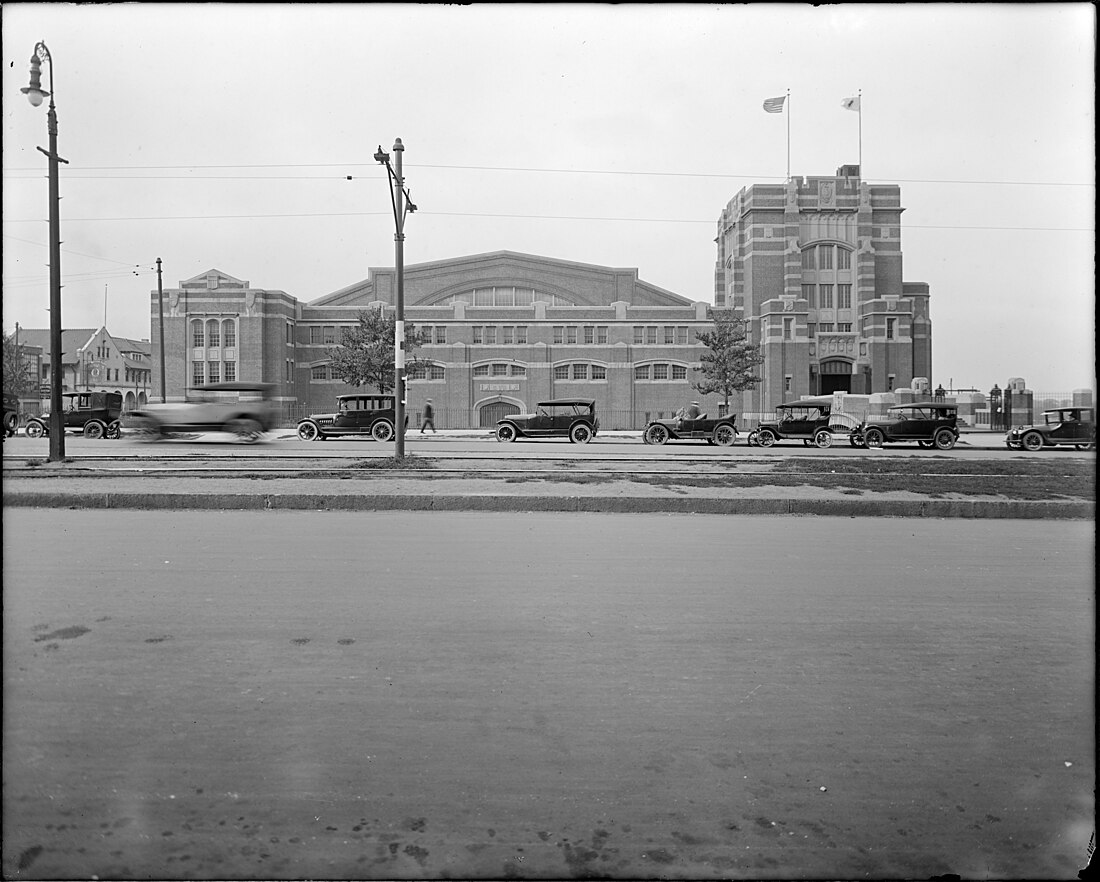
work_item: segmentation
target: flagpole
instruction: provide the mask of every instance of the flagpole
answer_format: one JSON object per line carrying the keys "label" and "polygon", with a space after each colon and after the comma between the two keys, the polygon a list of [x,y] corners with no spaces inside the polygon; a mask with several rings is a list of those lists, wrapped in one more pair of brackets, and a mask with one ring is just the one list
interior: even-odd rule
{"label": "flagpole", "polygon": [[790,100],[790,91],[788,87],[787,94],[787,98],[786,102],[787,108],[787,181],[790,182]]}
{"label": "flagpole", "polygon": [[858,154],[860,170],[860,178],[866,181],[866,175],[864,174],[862,160],[862,99],[861,101],[862,89],[858,90]]}

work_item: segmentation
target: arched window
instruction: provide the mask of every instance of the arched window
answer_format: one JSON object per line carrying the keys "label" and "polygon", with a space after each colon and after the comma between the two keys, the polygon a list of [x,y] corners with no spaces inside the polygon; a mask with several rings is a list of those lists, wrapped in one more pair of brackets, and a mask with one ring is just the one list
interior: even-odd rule
{"label": "arched window", "polygon": [[194,348],[203,348],[205,344],[204,339],[204,324],[202,320],[192,320],[191,326],[192,328],[192,344]]}
{"label": "arched window", "polygon": [[211,348],[216,348],[220,347],[220,322],[214,318],[207,321],[207,345]]}
{"label": "arched window", "polygon": [[225,319],[222,324],[223,337],[224,339],[223,345],[228,348],[232,348],[236,346],[236,334],[235,321],[232,319]]}

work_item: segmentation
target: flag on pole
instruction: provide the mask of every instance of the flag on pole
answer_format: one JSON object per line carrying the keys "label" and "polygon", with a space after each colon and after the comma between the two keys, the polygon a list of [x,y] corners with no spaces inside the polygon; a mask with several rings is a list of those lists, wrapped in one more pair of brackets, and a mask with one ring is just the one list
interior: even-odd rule
{"label": "flag on pole", "polygon": [[861,97],[849,97],[842,100],[842,108],[858,112],[861,108]]}
{"label": "flag on pole", "polygon": [[782,113],[786,96],[777,97],[766,99],[763,103],[763,109],[769,113]]}

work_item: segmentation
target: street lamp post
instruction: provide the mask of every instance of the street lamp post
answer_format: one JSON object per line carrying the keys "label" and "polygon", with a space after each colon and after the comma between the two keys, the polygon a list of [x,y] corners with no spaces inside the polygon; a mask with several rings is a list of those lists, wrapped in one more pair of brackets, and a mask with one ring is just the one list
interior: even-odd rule
{"label": "street lamp post", "polygon": [[395,154],[394,164],[390,165],[390,156],[379,147],[373,158],[387,169],[395,222],[396,306],[395,335],[395,458],[404,458],[406,392],[404,306],[404,257],[403,253],[404,231],[404,222],[406,215],[417,210],[404,186],[402,159],[404,148],[401,139],[397,138],[392,148]]}
{"label": "street lamp post", "polygon": [[[57,118],[53,94],[54,90],[52,57],[45,43],[39,41],[30,60],[30,81],[28,86],[21,89],[33,107],[40,106],[44,97],[49,96],[48,118],[49,150],[37,149],[47,155],[49,162],[50,306],[50,393],[51,397],[48,462],[57,462],[65,459],[64,426],[61,402],[62,362],[61,287],[58,163],[68,161],[59,157],[57,151]],[[50,62],[50,91],[42,90],[40,81],[42,60]]]}
{"label": "street lamp post", "polygon": [[159,326],[160,375],[161,383],[161,393],[162,403],[166,403],[165,355],[164,345],[164,330],[163,323],[164,319],[161,259],[158,257],[156,261],[157,266],[158,286]]}

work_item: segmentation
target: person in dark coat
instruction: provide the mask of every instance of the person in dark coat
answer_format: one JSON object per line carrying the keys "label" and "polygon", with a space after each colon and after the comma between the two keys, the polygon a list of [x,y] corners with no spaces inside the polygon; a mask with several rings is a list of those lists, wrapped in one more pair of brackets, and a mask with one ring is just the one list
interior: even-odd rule
{"label": "person in dark coat", "polygon": [[434,423],[434,411],[431,397],[427,398],[424,405],[423,414],[423,422],[419,433],[424,434],[427,427],[431,427],[433,434],[436,430]]}

